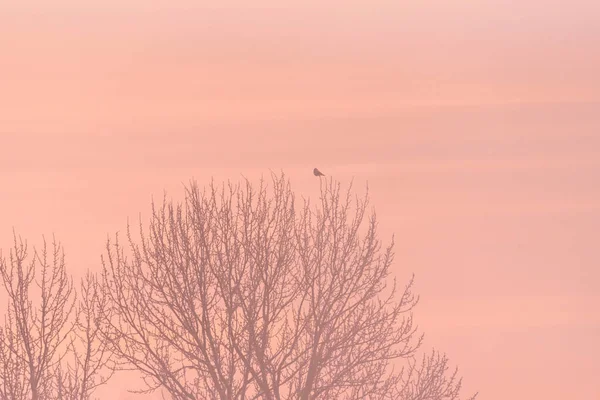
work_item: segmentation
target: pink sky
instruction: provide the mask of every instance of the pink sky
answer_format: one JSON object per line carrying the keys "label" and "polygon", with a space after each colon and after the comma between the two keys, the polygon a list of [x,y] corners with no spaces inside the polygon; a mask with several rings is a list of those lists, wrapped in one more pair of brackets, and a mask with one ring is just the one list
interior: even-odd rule
{"label": "pink sky", "polygon": [[[106,235],[125,228],[126,219],[148,211],[150,198],[166,189],[176,198],[181,194],[181,181],[238,180],[242,173],[252,179],[283,169],[300,195],[316,196],[318,183],[311,173],[313,166],[345,183],[353,177],[359,191],[368,180],[373,204],[377,209],[383,236],[397,238],[396,272],[402,278],[414,271],[422,300],[415,315],[426,336],[426,346],[440,348],[461,368],[467,393],[479,389],[481,399],[599,399],[600,277],[598,247],[600,220],[600,5],[597,1],[454,1],[253,1],[200,2],[189,0],[38,1],[4,0],[0,10],[0,249],[9,248],[13,228],[37,245],[42,235],[55,233],[65,246],[70,270],[76,274],[98,266]],[[99,394],[120,393],[117,382]]]}

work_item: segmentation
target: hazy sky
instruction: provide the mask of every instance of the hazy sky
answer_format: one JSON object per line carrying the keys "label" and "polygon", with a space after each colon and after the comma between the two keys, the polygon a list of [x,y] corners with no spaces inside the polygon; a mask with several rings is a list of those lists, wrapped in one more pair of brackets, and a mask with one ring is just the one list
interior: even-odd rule
{"label": "hazy sky", "polygon": [[[124,229],[127,219],[148,211],[151,196],[161,196],[164,188],[175,198],[181,195],[181,183],[195,177],[199,183],[268,175],[269,169],[286,171],[299,195],[317,196],[319,182],[312,174],[313,166],[345,183],[354,178],[357,191],[369,183],[372,202],[378,213],[382,235],[397,234],[396,272],[403,278],[415,271],[421,299],[415,315],[426,336],[426,347],[441,348],[461,370],[467,391],[480,390],[482,400],[600,398],[598,383],[600,351],[600,258],[598,251],[600,215],[600,3],[593,0],[466,1],[242,1],[142,0],[39,1],[3,0],[0,9],[0,249],[11,245],[12,228],[37,245],[42,235],[55,233],[65,246],[69,270],[78,275],[87,268],[97,269],[107,234]],[[101,394],[121,393],[117,380]]]}

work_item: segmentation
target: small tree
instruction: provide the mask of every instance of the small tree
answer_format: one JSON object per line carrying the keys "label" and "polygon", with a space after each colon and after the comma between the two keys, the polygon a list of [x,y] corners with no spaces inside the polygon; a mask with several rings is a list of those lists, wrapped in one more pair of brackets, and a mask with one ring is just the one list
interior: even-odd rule
{"label": "small tree", "polygon": [[[105,306],[99,295],[99,286],[89,274],[82,283],[82,300],[77,302],[74,286],[66,271],[64,253],[60,244],[54,240],[50,254],[45,240],[41,252],[34,249],[30,258],[27,244],[15,235],[14,244],[7,260],[0,251],[0,271],[3,286],[8,297],[8,304],[4,326],[0,328],[0,399],[22,400],[29,399],[35,400],[56,398],[74,400],[88,400],[95,387],[107,381],[110,374],[105,378],[99,377],[99,373],[109,360],[105,344],[98,341],[98,326],[97,321]],[[69,362],[68,357],[73,355],[73,360]]]}
{"label": "small tree", "polygon": [[213,184],[202,192],[194,182],[186,189],[185,203],[179,205],[165,200],[159,209],[152,203],[152,217],[146,230],[140,222],[140,241],[135,241],[128,227],[129,257],[118,239],[107,242],[107,253],[103,263],[105,291],[110,297],[115,317],[105,319],[105,339],[123,363],[140,371],[146,386],[141,393],[163,388],[174,399],[355,399],[458,400],[461,381],[454,375],[446,377],[447,359],[435,352],[419,365],[414,360],[422,341],[413,324],[412,311],[417,301],[411,290],[412,280],[401,290],[389,278],[393,257],[393,243],[383,249],[377,235],[377,221],[374,213],[367,217],[368,197],[352,201],[351,190],[342,197],[339,183],[322,185],[319,207],[314,208],[305,200],[299,209],[289,183],[283,176],[273,176],[271,194],[263,180],[257,190],[246,180],[245,185],[217,187]]}
{"label": "small tree", "polygon": [[108,382],[115,370],[112,355],[108,348],[108,343],[103,342],[100,331],[101,327],[100,320],[110,317],[110,310],[108,306],[107,297],[96,276],[88,271],[81,281],[80,299],[77,311],[77,316],[69,350],[69,357],[63,366],[66,370],[66,374],[61,375],[59,381],[58,398],[68,400],[89,400],[96,388]]}

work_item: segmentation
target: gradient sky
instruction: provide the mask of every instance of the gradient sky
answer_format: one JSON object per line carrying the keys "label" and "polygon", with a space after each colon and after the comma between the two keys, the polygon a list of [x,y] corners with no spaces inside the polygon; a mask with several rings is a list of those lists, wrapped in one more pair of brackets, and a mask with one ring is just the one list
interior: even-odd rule
{"label": "gradient sky", "polygon": [[[600,3],[593,0],[466,1],[243,1],[141,0],[38,1],[3,0],[0,11],[0,249],[11,245],[12,228],[35,244],[54,233],[65,245],[69,270],[77,276],[88,268],[97,269],[107,234],[124,229],[127,218],[147,213],[152,195],[160,197],[164,189],[177,200],[183,183],[194,177],[201,183],[268,175],[269,169],[286,171],[299,195],[316,196],[319,182],[311,175],[313,166],[345,183],[353,178],[358,191],[368,182],[383,237],[397,236],[396,274],[404,279],[415,271],[421,301],[415,316],[426,336],[426,346],[442,349],[460,367],[467,393],[479,389],[481,399],[600,399],[600,344],[600,258],[598,251],[600,213]],[[118,379],[98,394],[137,398],[122,391]]]}

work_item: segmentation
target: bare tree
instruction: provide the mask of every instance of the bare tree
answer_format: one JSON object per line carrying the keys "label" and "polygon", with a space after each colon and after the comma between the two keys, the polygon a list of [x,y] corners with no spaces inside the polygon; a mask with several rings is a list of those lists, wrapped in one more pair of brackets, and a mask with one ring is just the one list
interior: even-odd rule
{"label": "bare tree", "polygon": [[101,327],[100,320],[111,317],[107,301],[107,297],[96,276],[88,271],[81,281],[80,299],[77,310],[77,317],[70,348],[69,359],[63,365],[66,372],[59,377],[59,383],[58,394],[60,399],[71,400],[82,400],[89,399],[96,388],[107,383],[114,373],[114,363],[107,343],[103,341],[100,332]]}
{"label": "bare tree", "polygon": [[128,225],[128,247],[109,240],[103,262],[105,291],[110,297],[114,315],[104,320],[104,338],[125,367],[141,371],[145,386],[140,392],[150,392],[160,388],[174,399],[359,399],[456,400],[462,383],[454,374],[446,379],[447,359],[435,353],[418,366],[414,361],[423,338],[413,325],[412,310],[417,301],[411,290],[412,280],[400,291],[388,271],[393,261],[393,243],[383,249],[377,234],[377,221],[374,213],[367,215],[368,197],[353,199],[350,188],[343,196],[339,185],[330,181],[322,186],[320,200],[316,208],[305,199],[299,209],[288,181],[282,176],[273,176],[271,190],[262,180],[257,190],[247,181],[242,185],[213,185],[202,192],[194,181],[186,189],[185,203],[181,204],[165,201],[159,208],[152,204],[152,214],[147,230],[140,221],[140,240],[135,240]]}
{"label": "bare tree", "polygon": [[95,388],[106,381],[110,374],[104,378],[99,376],[100,370],[106,366],[109,359],[105,344],[98,340],[98,321],[106,307],[100,298],[100,287],[89,274],[82,283],[83,298],[78,302],[72,279],[66,273],[64,251],[59,243],[54,240],[50,252],[45,240],[41,251],[33,250],[33,255],[29,256],[27,243],[14,235],[14,243],[7,260],[0,251],[0,271],[3,286],[8,297],[8,305],[4,326],[0,328],[0,399],[22,400],[54,399],[87,400]]}

